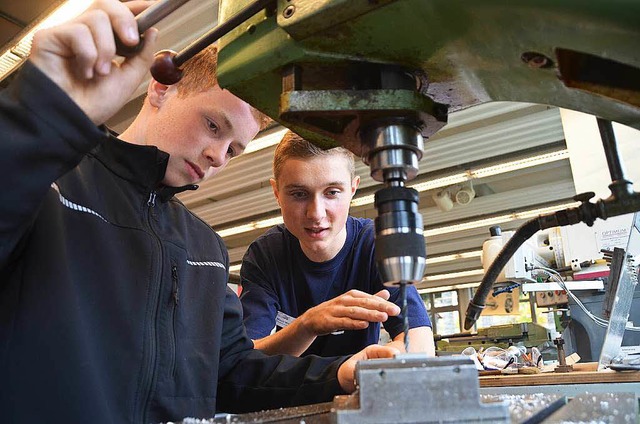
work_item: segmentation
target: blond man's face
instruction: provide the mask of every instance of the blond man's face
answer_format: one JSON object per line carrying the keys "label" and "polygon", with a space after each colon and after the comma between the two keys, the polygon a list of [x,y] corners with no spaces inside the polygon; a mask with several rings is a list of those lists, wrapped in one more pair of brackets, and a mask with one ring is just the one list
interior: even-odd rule
{"label": "blond man's face", "polygon": [[359,184],[359,177],[352,178],[349,160],[340,154],[305,159],[295,158],[288,159],[283,163],[278,180],[271,180],[274,193],[280,206],[285,226],[299,241],[303,252],[311,261],[322,262],[331,259],[340,251],[346,239],[346,223],[352,198]]}

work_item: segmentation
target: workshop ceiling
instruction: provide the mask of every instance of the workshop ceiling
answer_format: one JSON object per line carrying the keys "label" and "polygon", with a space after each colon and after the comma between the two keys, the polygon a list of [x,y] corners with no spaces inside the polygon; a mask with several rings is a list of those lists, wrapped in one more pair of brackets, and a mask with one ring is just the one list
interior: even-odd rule
{"label": "workshop ceiling", "polygon": [[58,4],[60,0],[4,0],[0,2],[0,45],[2,52],[6,49],[16,37],[38,19],[42,15]]}
{"label": "workshop ceiling", "polygon": [[[488,236],[489,224],[465,230],[434,234],[438,228],[498,216],[508,217],[499,224],[506,230],[515,228],[525,220],[516,213],[570,202],[575,190],[568,157],[527,168],[474,179],[472,184],[477,196],[467,205],[454,204],[450,211],[444,213],[436,207],[433,196],[439,188],[420,192],[420,210],[424,218],[428,258],[465,252],[475,252],[464,258],[427,265],[427,276],[466,271],[462,276],[432,280],[422,283],[421,288],[479,281],[482,276],[476,271],[482,267],[477,253]],[[449,175],[566,149],[559,109],[547,106],[501,102],[482,105],[452,114],[446,127],[425,143],[425,152],[420,164],[420,174],[412,183],[429,181]],[[181,201],[218,231],[280,215],[269,184],[274,146],[235,158],[217,177],[201,185],[200,189],[180,195]],[[156,27],[160,29],[159,47],[179,50],[211,28],[216,21],[217,2],[192,0]],[[0,3],[0,44],[5,44],[55,1],[49,0],[9,1],[5,0]],[[132,100],[108,124],[118,131],[125,129],[140,108],[147,82],[142,82]],[[265,228],[225,237],[232,264],[238,264],[249,243],[265,230]],[[357,167],[362,183],[356,197],[371,194],[382,185],[370,178],[367,166],[359,162]],[[372,204],[352,208],[352,215],[374,218],[376,214]]]}

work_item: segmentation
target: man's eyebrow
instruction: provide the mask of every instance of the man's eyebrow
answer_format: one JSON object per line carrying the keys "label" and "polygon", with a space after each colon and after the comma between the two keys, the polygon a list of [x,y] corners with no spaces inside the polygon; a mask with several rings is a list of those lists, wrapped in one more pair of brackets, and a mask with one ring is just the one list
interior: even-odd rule
{"label": "man's eyebrow", "polygon": [[226,112],[224,111],[220,111],[220,112],[223,122],[227,128],[227,129],[232,130],[233,128],[233,126]]}
{"label": "man's eyebrow", "polygon": [[301,184],[291,183],[293,184],[288,184],[283,187],[286,189],[307,189],[307,187]]}
{"label": "man's eyebrow", "polygon": [[[291,183],[284,186],[285,189],[308,189],[308,187],[302,184],[292,183]],[[326,187],[335,186],[343,187],[348,185],[349,184],[343,181],[334,181],[326,184]]]}

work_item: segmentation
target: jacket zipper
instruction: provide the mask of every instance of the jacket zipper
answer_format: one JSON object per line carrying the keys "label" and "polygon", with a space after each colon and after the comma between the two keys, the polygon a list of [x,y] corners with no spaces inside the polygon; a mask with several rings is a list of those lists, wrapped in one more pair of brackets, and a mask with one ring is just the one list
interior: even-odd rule
{"label": "jacket zipper", "polygon": [[172,298],[173,302],[171,315],[172,317],[172,322],[171,345],[172,349],[171,356],[171,374],[174,378],[176,376],[177,350],[176,324],[177,318],[177,311],[179,300],[179,288],[178,269],[176,265],[172,265],[171,274],[172,272],[172,279],[173,287]]}
{"label": "jacket zipper", "polygon": [[158,282],[158,287],[153,286],[151,290],[152,295],[151,304],[154,305],[148,325],[149,342],[148,343],[149,348],[143,360],[142,375],[138,392],[136,405],[136,409],[134,413],[134,422],[148,422],[147,415],[147,411],[151,396],[151,391],[155,377],[157,363],[157,331],[156,324],[160,307],[160,295],[162,283],[161,273],[162,267],[162,245],[158,236],[154,230],[152,224],[152,210],[155,206],[156,193],[152,190],[147,201],[147,221],[150,231],[155,237],[156,243],[160,260],[159,266],[156,271],[152,276],[152,285],[155,278]]}

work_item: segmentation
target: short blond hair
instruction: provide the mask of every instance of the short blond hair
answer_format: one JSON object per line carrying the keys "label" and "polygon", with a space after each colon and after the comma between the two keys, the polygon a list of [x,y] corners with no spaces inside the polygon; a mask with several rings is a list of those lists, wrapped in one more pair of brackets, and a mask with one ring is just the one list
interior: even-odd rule
{"label": "short blond hair", "polygon": [[355,168],[355,161],[354,156],[348,149],[341,147],[337,147],[325,150],[313,144],[292,131],[288,131],[276,148],[274,155],[273,168],[273,174],[276,181],[278,180],[285,162],[290,159],[294,158],[303,159],[326,156],[340,155],[346,158],[351,178],[356,177]]}
{"label": "short blond hair", "polygon": [[[217,46],[211,45],[206,48],[184,63],[181,68],[182,72],[182,79],[174,85],[178,91],[178,97],[182,98],[212,89],[218,84],[217,75],[217,61],[218,53]],[[256,109],[252,107],[252,112],[262,131],[273,121],[269,117]]]}

